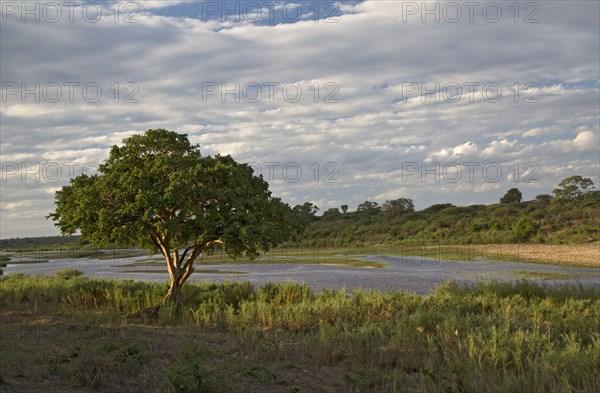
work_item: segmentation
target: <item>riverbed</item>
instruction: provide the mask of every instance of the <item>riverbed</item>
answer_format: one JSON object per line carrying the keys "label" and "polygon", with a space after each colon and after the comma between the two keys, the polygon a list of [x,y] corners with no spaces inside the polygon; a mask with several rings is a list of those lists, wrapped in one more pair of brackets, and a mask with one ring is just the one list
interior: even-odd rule
{"label": "riverbed", "polygon": [[[385,290],[401,290],[421,294],[427,294],[444,282],[453,281],[463,284],[473,283],[484,280],[512,281],[525,278],[547,283],[579,283],[600,289],[600,269],[588,268],[564,267],[551,265],[495,261],[460,262],[419,257],[397,256],[365,255],[360,259],[384,262],[385,268],[365,268],[334,265],[304,264],[265,264],[255,263],[245,264],[205,265],[198,263],[190,281],[204,281],[221,282],[225,280],[248,281],[258,286],[266,282],[283,282],[290,281],[304,283],[316,290],[345,288],[348,292],[358,288]],[[159,272],[163,268],[151,267],[124,267],[148,257],[134,257],[115,260],[109,259],[102,260],[91,258],[61,259],[51,259],[45,263],[11,264],[4,268],[5,275],[20,272],[32,275],[45,274],[50,275],[61,269],[72,268],[81,270],[87,277],[128,279],[152,281],[164,281],[168,279],[167,271]]]}

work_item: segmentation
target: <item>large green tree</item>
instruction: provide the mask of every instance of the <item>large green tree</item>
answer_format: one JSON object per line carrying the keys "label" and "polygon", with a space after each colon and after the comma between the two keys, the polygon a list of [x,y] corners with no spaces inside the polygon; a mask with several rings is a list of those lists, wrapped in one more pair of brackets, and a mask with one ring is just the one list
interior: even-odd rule
{"label": "large green tree", "polygon": [[82,238],[100,246],[111,244],[145,247],[161,253],[165,258],[170,279],[170,286],[164,302],[179,302],[180,288],[194,271],[194,262],[204,253],[210,254],[218,242],[231,257],[245,256],[251,259],[256,258],[260,252],[280,243],[297,229],[290,207],[271,195],[267,183],[262,178],[254,176],[251,166],[235,162],[230,156],[201,156],[198,145],[192,145],[186,135],[162,129],[146,131],[144,135],[134,135],[124,140],[122,146],[112,146],[108,159],[99,167],[99,173],[93,176],[81,175],[74,178],[69,185],[56,192],[56,210],[49,215],[63,234],[73,234],[79,231]]}
{"label": "large green tree", "polygon": [[579,175],[575,175],[564,179],[560,182],[557,188],[553,190],[555,197],[555,201],[559,203],[574,204],[581,200],[584,195],[593,190],[594,184],[590,178],[585,178]]}
{"label": "large green tree", "polygon": [[392,200],[388,200],[382,205],[381,210],[384,215],[389,218],[399,217],[406,213],[414,212],[414,204],[411,199],[403,198]]}
{"label": "large green tree", "polygon": [[361,212],[365,213],[369,215],[374,215],[378,214],[381,210],[381,208],[377,202],[367,201],[365,201],[357,206],[357,212]]}

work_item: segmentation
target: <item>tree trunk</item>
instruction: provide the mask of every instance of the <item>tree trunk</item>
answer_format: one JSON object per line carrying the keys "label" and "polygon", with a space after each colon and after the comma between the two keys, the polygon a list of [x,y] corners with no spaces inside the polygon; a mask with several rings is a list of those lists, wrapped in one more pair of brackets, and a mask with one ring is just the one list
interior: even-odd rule
{"label": "tree trunk", "polygon": [[[170,279],[169,289],[163,301],[163,305],[170,304],[174,304],[179,306],[180,300],[181,288],[194,270],[193,264],[195,260],[201,252],[201,248],[187,249],[180,258],[178,251],[174,250],[172,256],[167,247],[163,247],[163,254],[165,257]],[[188,250],[193,250],[192,254],[184,261],[186,255]]]}
{"label": "tree trunk", "polygon": [[170,303],[178,305],[180,301],[181,287],[181,286],[178,279],[171,279],[169,289],[163,301],[164,306],[165,305]]}
{"label": "tree trunk", "polygon": [[177,267],[169,266],[170,283],[168,291],[163,301],[163,304],[174,304],[179,305],[180,301],[181,288],[187,280],[193,271],[193,260],[189,260],[183,267]]}

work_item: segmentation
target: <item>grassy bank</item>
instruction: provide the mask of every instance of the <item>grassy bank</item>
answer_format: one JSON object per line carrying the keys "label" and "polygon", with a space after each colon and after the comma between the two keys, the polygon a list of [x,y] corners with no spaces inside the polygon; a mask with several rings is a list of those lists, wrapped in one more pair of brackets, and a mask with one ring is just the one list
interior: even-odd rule
{"label": "grassy bank", "polygon": [[465,289],[448,283],[426,298],[399,292],[356,291],[350,295],[342,291],[313,292],[307,287],[294,284],[267,284],[257,288],[247,283],[200,283],[185,286],[181,311],[168,307],[157,309],[167,284],[86,278],[71,270],[52,277],[32,277],[16,274],[0,280],[0,363],[0,391],[12,392],[33,391],[227,392],[244,391],[279,392],[507,392],[565,392],[570,391],[593,392],[600,390],[600,292],[579,286],[547,287],[525,281],[514,284],[488,283]]}
{"label": "grassy bank", "polygon": [[499,244],[477,245],[439,245],[417,244],[407,244],[394,247],[383,247],[382,252],[394,255],[403,255],[446,260],[467,261],[492,260],[514,262],[539,263],[566,266],[600,268],[600,242],[584,244],[559,245],[539,244]]}

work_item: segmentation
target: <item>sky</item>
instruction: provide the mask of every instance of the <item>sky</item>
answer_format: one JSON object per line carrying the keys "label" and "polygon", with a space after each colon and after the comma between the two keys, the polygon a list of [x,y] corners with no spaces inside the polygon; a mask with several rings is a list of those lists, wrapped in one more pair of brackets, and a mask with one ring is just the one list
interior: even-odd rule
{"label": "sky", "polygon": [[159,127],[187,134],[205,155],[230,154],[238,161],[248,163],[269,183],[273,194],[293,206],[309,201],[323,210],[348,204],[350,212],[365,200],[381,202],[402,197],[412,199],[419,210],[440,202],[461,205],[497,203],[507,190],[516,186],[527,201],[540,194],[549,194],[566,176],[581,175],[600,183],[600,1],[477,1],[473,2],[423,1],[142,1],[0,1],[0,131],[1,177],[0,238],[55,235],[59,232],[46,217],[54,208],[54,192],[82,173],[92,174],[108,154],[109,148],[131,135]]}

